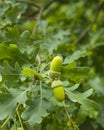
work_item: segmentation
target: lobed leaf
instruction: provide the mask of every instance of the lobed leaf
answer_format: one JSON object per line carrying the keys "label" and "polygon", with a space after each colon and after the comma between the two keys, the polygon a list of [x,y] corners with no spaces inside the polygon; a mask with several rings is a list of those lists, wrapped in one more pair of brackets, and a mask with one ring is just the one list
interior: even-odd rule
{"label": "lobed leaf", "polygon": [[67,78],[72,80],[76,82],[80,82],[82,80],[80,79],[87,78],[89,76],[90,72],[90,68],[88,67],[78,67],[70,69],[71,68],[65,67],[63,68],[62,69],[62,76],[63,78]]}
{"label": "lobed leaf", "polygon": [[27,99],[26,92],[27,91],[18,90],[20,89],[14,89],[12,88],[7,91],[10,93],[0,93],[0,120],[2,120],[6,118],[7,116],[11,116],[9,117],[13,118],[16,110],[17,103],[22,104],[24,104]]}
{"label": "lobed leaf", "polygon": [[26,120],[32,125],[36,124],[37,122],[37,124],[41,123],[43,118],[49,115],[49,113],[47,111],[48,106],[46,105],[48,105],[46,101],[42,99],[38,96],[36,97],[33,98],[35,99],[29,100],[27,102],[27,106],[23,113],[22,114],[22,118]]}

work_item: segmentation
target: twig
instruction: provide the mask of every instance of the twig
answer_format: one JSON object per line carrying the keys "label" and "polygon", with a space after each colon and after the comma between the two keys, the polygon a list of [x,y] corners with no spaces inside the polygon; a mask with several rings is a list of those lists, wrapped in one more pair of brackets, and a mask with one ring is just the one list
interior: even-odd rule
{"label": "twig", "polygon": [[9,116],[5,121],[0,128],[3,129],[1,128],[5,128],[4,127],[9,120],[10,118]]}
{"label": "twig", "polygon": [[[57,0],[50,0],[43,8],[43,12],[54,2]],[[39,10],[41,9],[38,10],[34,12],[30,15],[28,16],[30,17],[34,16],[41,11]]]}
{"label": "twig", "polygon": [[39,11],[38,17],[37,18],[36,25],[35,25],[33,30],[32,33],[33,34],[35,34],[39,25],[40,19],[41,21],[42,14],[52,3],[56,1],[57,0],[50,0],[46,5],[41,7],[40,10],[37,11],[36,11],[34,15],[37,13],[38,13],[38,11]]}
{"label": "twig", "polygon": [[52,3],[56,1],[57,0],[51,0],[45,5],[43,10],[46,10]]}
{"label": "twig", "polygon": [[36,24],[32,32],[32,34],[35,34],[37,30],[40,20],[42,15],[43,9],[43,7],[41,7],[37,18]]}
{"label": "twig", "polygon": [[80,39],[81,41],[83,37],[84,38],[89,31],[91,27],[91,25],[89,25],[80,35],[74,42],[73,44],[75,44],[79,43]]}
{"label": "twig", "polygon": [[41,58],[39,52],[37,56],[38,63],[40,66],[41,62]]}
{"label": "twig", "polygon": [[40,81],[40,94],[41,98],[40,96],[41,100],[40,103],[42,103],[43,94],[42,89],[42,81]]}
{"label": "twig", "polygon": [[66,109],[65,107],[65,111],[68,118],[68,120],[72,127],[73,127],[77,130],[80,130],[73,120],[72,119],[70,115]]}
{"label": "twig", "polygon": [[18,104],[16,110],[19,121],[21,126],[22,130],[24,130],[22,121],[18,110],[20,105],[21,104]]}

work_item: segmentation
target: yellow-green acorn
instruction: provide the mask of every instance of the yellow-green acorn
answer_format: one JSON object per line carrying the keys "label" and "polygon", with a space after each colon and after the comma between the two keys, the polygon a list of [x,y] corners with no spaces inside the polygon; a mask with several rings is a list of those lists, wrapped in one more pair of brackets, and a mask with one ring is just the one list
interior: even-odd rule
{"label": "yellow-green acorn", "polygon": [[60,76],[62,64],[63,60],[61,56],[58,56],[54,57],[51,63],[50,68],[49,76],[53,79],[55,79],[59,77]]}
{"label": "yellow-green acorn", "polygon": [[50,66],[50,70],[53,71],[60,72],[61,71],[62,63],[63,61],[61,56],[57,56],[55,57],[54,57],[52,61]]}
{"label": "yellow-green acorn", "polygon": [[65,93],[62,82],[59,80],[54,80],[51,87],[53,88],[54,98],[55,96],[56,100],[61,102],[64,101],[65,97]]}

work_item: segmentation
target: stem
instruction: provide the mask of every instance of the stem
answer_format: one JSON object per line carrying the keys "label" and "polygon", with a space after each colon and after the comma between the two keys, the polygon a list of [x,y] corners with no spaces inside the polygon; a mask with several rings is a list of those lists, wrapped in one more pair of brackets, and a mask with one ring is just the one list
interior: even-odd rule
{"label": "stem", "polygon": [[9,121],[10,117],[8,117],[3,124],[2,123],[1,129],[5,126],[8,121]]}
{"label": "stem", "polygon": [[92,24],[90,25],[82,32],[78,38],[78,39],[75,40],[73,44],[76,44],[81,41],[81,39],[85,37],[88,32],[89,32],[91,27],[92,27]]}
{"label": "stem", "polygon": [[18,104],[17,107],[16,111],[17,113],[18,118],[21,126],[22,130],[24,130],[22,120],[19,113],[18,109],[19,109],[20,104]]}
{"label": "stem", "polygon": [[33,30],[32,34],[35,34],[37,30],[38,26],[42,16],[42,14],[52,3],[56,1],[57,0],[50,0],[46,5],[41,7],[39,11],[36,11],[36,13],[39,12],[37,19],[36,24]]}
{"label": "stem", "polygon": [[[48,7],[52,6],[50,5],[56,1],[58,0],[50,0],[49,2],[48,0],[48,4],[47,2],[45,6],[44,4],[43,11],[44,12]],[[34,16],[38,13],[39,13],[40,10],[36,10],[38,11],[34,12],[30,15],[29,16],[29,17],[33,17]]]}
{"label": "stem", "polygon": [[56,1],[57,0],[51,0],[45,5],[43,10],[46,10],[52,3]]}
{"label": "stem", "polygon": [[42,82],[40,80],[40,89],[41,99],[41,103],[42,101]]}
{"label": "stem", "polygon": [[76,124],[71,117],[69,113],[65,107],[66,116],[67,115],[69,123],[73,126],[71,127],[73,127],[77,130],[80,130]]}
{"label": "stem", "polygon": [[33,30],[32,34],[35,34],[37,30],[39,23],[41,19],[43,10],[45,8],[41,7],[37,18],[36,24]]}
{"label": "stem", "polygon": [[41,63],[41,58],[39,53],[37,56],[37,59],[40,66]]}

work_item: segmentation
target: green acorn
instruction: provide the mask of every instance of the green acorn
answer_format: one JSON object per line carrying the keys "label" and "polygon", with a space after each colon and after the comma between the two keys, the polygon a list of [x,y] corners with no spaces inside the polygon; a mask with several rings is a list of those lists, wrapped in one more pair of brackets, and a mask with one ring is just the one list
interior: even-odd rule
{"label": "green acorn", "polygon": [[58,56],[54,57],[52,61],[50,66],[50,70],[53,71],[60,72],[61,71],[62,63],[63,62],[62,57]]}
{"label": "green acorn", "polygon": [[63,61],[62,58],[63,57],[57,56],[55,57],[54,57],[51,63],[50,68],[49,76],[53,79],[56,79],[60,76],[62,64]]}
{"label": "green acorn", "polygon": [[51,87],[53,88],[54,98],[55,96],[56,100],[61,102],[64,101],[65,97],[65,93],[63,85],[61,81],[59,80],[54,80]]}

